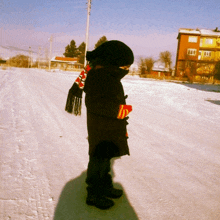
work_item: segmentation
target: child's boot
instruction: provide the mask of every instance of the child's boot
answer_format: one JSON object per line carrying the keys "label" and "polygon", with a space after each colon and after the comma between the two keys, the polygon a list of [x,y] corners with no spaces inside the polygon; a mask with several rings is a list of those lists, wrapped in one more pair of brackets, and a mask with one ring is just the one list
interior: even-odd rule
{"label": "child's boot", "polygon": [[120,198],[123,194],[123,190],[114,188],[112,187],[113,188],[109,188],[104,191],[104,195],[109,198],[114,198],[112,199]]}
{"label": "child's boot", "polygon": [[94,206],[100,209],[104,209],[103,210],[111,208],[113,205],[114,207],[114,202],[111,200],[107,198],[103,195],[101,195],[101,193],[96,190],[98,192],[96,192],[93,190],[87,188],[88,194],[86,200],[86,204],[89,205]]}

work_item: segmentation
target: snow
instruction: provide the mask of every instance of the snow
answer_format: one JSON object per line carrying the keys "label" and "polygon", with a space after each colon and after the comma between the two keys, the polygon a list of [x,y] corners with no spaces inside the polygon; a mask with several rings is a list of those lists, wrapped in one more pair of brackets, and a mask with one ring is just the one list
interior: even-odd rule
{"label": "snow", "polygon": [[0,70],[0,164],[1,168],[0,191],[0,219],[62,219],[66,220],[89,219],[140,219],[145,220],[172,219],[207,220],[220,219],[220,106],[220,85],[210,85],[186,84],[139,78],[135,76],[126,76],[122,81],[125,92],[128,96],[127,103],[133,105],[133,110],[130,114],[128,127],[130,156],[125,156],[112,161],[115,186],[123,189],[125,193],[122,198],[115,200],[115,206],[109,210],[104,211],[85,205],[86,191],[85,177],[88,160],[88,149],[86,123],[86,109],[83,102],[82,114],[79,118],[64,111],[67,93],[78,73],[55,71],[48,72],[44,70],[11,68],[6,70]]}

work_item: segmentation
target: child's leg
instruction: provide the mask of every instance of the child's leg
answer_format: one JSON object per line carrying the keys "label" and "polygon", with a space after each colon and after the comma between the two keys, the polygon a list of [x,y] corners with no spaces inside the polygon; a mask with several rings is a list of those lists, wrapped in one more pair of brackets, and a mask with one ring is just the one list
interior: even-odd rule
{"label": "child's leg", "polygon": [[106,159],[94,157],[90,157],[90,160],[88,166],[86,182],[88,186],[87,185],[87,190],[88,194],[86,202],[89,205],[93,205],[101,209],[107,209],[113,206],[114,204],[113,200],[108,199],[104,196],[105,188],[105,181],[104,181],[106,176],[110,170],[110,159]]}
{"label": "child's leg", "polygon": [[122,190],[113,188],[112,176],[109,173],[111,169],[110,159],[106,158],[102,158],[90,157],[90,160],[88,165],[87,176],[86,182],[88,185],[87,189],[88,193],[93,194],[100,196],[103,196],[111,198],[118,198],[122,196],[123,192]]}
{"label": "child's leg", "polygon": [[102,191],[106,184],[107,179],[108,181],[109,182],[107,183],[112,184],[112,182],[110,174],[109,175],[110,169],[110,159],[106,158],[104,158],[90,157],[89,163],[88,165],[86,183],[88,184],[88,188],[98,188],[100,193]]}

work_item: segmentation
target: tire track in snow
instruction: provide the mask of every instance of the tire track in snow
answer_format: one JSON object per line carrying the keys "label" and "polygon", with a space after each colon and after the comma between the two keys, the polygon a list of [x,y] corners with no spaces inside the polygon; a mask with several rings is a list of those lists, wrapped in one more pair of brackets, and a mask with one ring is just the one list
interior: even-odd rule
{"label": "tire track in snow", "polygon": [[[3,179],[4,193],[3,195],[5,199],[1,201],[4,208],[2,216],[4,220],[7,216],[13,219],[19,219],[23,218],[30,219],[51,219],[53,214],[53,209],[54,205],[50,195],[50,188],[47,177],[45,175],[44,168],[42,167],[38,149],[38,143],[33,132],[30,114],[28,107],[28,101],[26,97],[27,94],[23,87],[20,73],[15,73],[11,72],[10,77],[17,77],[16,81],[11,82],[10,87],[10,94],[8,94],[6,103],[9,105],[7,110],[8,114],[7,116],[9,120],[7,126],[9,133],[4,133],[4,138],[11,141],[4,144],[4,153],[5,157],[2,162],[3,164],[2,169]],[[24,210],[23,214],[18,210]]]}

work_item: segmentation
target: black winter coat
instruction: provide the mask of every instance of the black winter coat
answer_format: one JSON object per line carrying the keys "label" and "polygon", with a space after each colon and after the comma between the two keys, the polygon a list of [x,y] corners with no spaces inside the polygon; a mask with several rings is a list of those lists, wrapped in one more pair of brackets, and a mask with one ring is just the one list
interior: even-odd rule
{"label": "black winter coat", "polygon": [[[128,73],[128,70],[124,70],[119,68],[113,67],[104,67],[97,69],[93,69],[89,71],[85,84],[84,91],[86,93],[85,102],[87,109],[87,127],[88,131],[89,151],[89,155],[92,156],[97,155],[97,150],[103,154],[107,157],[116,157],[124,155],[129,155],[129,151],[126,134],[127,132],[126,127],[127,123],[127,119],[116,119],[119,111],[119,106],[122,104],[126,104],[124,92],[123,87],[120,80]],[[101,146],[101,151],[97,148]]]}

